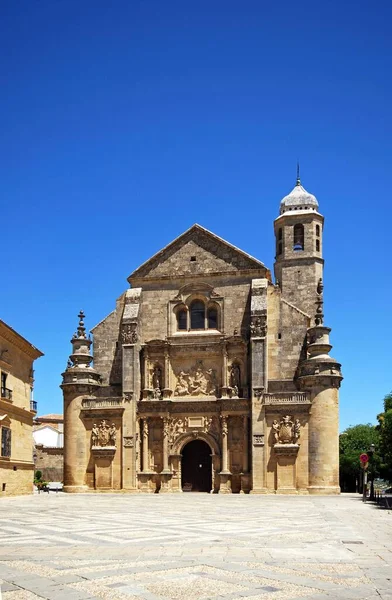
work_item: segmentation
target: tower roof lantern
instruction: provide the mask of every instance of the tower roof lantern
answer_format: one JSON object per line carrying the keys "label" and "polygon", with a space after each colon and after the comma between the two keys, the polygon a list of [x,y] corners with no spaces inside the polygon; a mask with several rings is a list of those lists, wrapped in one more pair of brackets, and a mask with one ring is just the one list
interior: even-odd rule
{"label": "tower roof lantern", "polygon": [[299,210],[306,211],[317,211],[318,207],[318,202],[315,196],[311,194],[302,186],[299,174],[299,166],[297,166],[297,177],[296,184],[292,191],[281,200],[280,207],[280,215],[289,211]]}

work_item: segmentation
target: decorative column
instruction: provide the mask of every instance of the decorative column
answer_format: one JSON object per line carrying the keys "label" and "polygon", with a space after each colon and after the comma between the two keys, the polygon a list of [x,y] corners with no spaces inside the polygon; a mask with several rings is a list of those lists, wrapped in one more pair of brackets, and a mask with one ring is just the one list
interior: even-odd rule
{"label": "decorative column", "polygon": [[223,342],[222,355],[222,387],[221,394],[222,398],[224,398],[228,397],[228,390],[227,373],[228,357],[227,344],[224,340]]}
{"label": "decorative column", "polygon": [[163,397],[168,399],[171,395],[170,382],[170,366],[169,349],[168,345],[165,345],[164,354],[164,368]]}
{"label": "decorative column", "polygon": [[148,399],[149,395],[150,382],[149,381],[149,351],[147,346],[145,346],[144,349],[144,382],[143,395],[143,399]]}
{"label": "decorative column", "polygon": [[220,473],[220,493],[231,493],[231,483],[230,479],[231,473],[228,468],[228,416],[222,414],[221,419],[222,441],[222,469]]}
{"label": "decorative column", "polygon": [[169,487],[172,474],[169,465],[169,419],[168,417],[162,417],[163,426],[162,431],[163,455],[163,469],[161,473],[161,493],[166,493],[171,491]]}
{"label": "decorative column", "polygon": [[149,435],[148,418],[144,417],[142,420],[142,470],[140,474],[139,472],[140,490],[141,492],[150,493],[154,491],[150,487],[150,481],[152,473],[149,470],[148,456],[149,442]]}
{"label": "decorative column", "polygon": [[149,434],[148,422],[148,418],[144,418],[142,426],[142,472],[149,472],[148,457],[148,452],[149,442],[148,438]]}

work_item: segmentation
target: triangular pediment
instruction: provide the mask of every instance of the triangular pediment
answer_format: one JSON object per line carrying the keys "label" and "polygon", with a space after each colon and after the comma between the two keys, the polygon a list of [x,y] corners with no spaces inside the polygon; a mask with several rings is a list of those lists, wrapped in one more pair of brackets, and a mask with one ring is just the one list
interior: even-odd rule
{"label": "triangular pediment", "polygon": [[139,267],[129,276],[128,281],[132,282],[141,278],[153,279],[187,277],[220,273],[232,273],[236,271],[247,271],[251,270],[257,272],[257,276],[266,276],[267,270],[263,263],[197,224],[189,229]]}

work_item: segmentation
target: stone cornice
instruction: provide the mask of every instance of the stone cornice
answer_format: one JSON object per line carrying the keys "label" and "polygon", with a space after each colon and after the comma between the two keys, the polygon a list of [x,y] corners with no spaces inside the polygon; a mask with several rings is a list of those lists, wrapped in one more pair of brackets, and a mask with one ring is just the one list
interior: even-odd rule
{"label": "stone cornice", "polygon": [[0,337],[2,337],[6,340],[11,343],[20,350],[29,356],[34,360],[44,355],[43,353],[24,338],[12,328],[5,323],[4,321],[0,320]]}

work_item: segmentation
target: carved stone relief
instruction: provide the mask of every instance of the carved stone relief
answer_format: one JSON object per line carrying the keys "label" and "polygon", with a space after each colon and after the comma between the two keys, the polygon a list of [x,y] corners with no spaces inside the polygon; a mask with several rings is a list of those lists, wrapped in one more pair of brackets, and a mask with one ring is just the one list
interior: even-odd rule
{"label": "carved stone relief", "polygon": [[180,417],[173,417],[168,419],[168,440],[170,444],[173,444],[179,435],[184,432],[186,428],[186,424],[184,419]]}
{"label": "carved stone relief", "polygon": [[280,421],[274,420],[272,424],[272,432],[275,445],[276,444],[297,444],[300,436],[300,428],[301,428],[299,419],[292,420],[294,418],[286,414]]}
{"label": "carved stone relief", "polygon": [[182,370],[176,374],[176,383],[174,391],[174,395],[179,397],[186,396],[217,396],[218,392],[218,386],[216,370],[212,368],[204,368],[203,361],[199,360],[188,372]]}
{"label": "carved stone relief", "polygon": [[122,343],[125,344],[132,344],[136,343],[138,339],[137,330],[137,323],[129,323],[127,324],[123,324],[122,326],[121,335]]}
{"label": "carved stone relief", "polygon": [[256,446],[264,446],[264,434],[254,434],[253,437],[253,445]]}
{"label": "carved stone relief", "polygon": [[124,436],[123,439],[123,446],[126,447],[134,447],[134,440],[133,436]]}
{"label": "carved stone relief", "polygon": [[113,422],[110,426],[104,418],[98,426],[94,423],[91,434],[91,443],[92,447],[116,447],[116,428]]}
{"label": "carved stone relief", "polygon": [[265,314],[260,316],[255,316],[251,318],[250,331],[251,337],[265,337],[267,332],[267,318]]}

